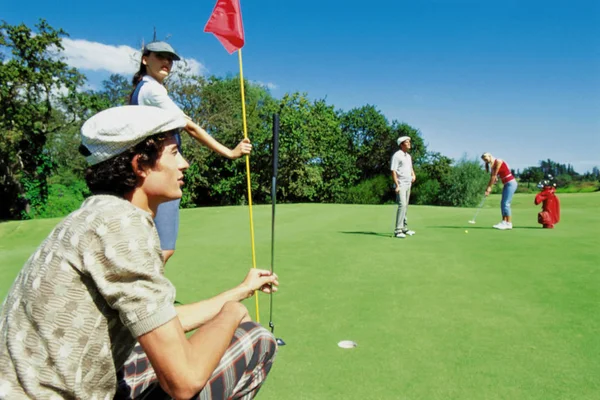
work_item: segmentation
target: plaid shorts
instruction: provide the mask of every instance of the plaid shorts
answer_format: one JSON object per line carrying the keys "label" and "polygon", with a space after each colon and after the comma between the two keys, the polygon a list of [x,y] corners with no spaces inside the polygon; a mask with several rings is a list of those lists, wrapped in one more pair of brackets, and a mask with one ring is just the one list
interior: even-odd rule
{"label": "plaid shorts", "polygon": [[[277,347],[275,339],[271,333],[260,325],[254,322],[245,322],[238,327],[226,352],[206,385],[193,399],[252,399],[257,394],[271,367],[274,359]],[[138,343],[122,369],[117,372],[118,386],[114,400],[171,399],[161,388],[155,373],[142,347]]]}

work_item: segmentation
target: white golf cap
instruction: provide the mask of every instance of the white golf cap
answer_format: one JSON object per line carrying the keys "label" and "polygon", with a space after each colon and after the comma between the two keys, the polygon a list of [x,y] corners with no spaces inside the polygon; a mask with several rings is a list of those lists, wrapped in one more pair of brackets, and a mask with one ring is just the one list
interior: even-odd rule
{"label": "white golf cap", "polygon": [[397,139],[397,144],[399,145],[405,141],[407,140],[411,140],[409,136],[402,136]]}
{"label": "white golf cap", "polygon": [[92,154],[86,155],[86,161],[91,165],[97,164],[120,154],[141,142],[148,137],[159,133],[182,129],[188,122],[181,111],[170,111],[150,106],[121,106],[102,111],[93,116],[85,122],[81,129],[82,144]]}

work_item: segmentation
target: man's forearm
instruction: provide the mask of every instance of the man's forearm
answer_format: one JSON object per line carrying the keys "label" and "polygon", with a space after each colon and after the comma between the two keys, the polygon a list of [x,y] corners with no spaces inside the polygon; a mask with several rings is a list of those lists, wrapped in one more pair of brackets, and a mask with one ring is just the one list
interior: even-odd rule
{"label": "man's forearm", "polygon": [[186,333],[187,332],[196,329],[207,321],[215,317],[221,310],[224,304],[229,301],[241,301],[249,297],[253,293],[241,285],[222,293],[210,299],[204,300],[198,302],[176,307],[178,317]]}
{"label": "man's forearm", "polygon": [[237,302],[226,302],[215,316],[204,324],[188,339],[184,334],[178,319],[174,319],[159,327],[139,337],[138,340],[153,366],[161,386],[172,398],[190,398],[200,391],[208,381],[228,347],[236,329],[247,316],[247,310],[243,305]]}

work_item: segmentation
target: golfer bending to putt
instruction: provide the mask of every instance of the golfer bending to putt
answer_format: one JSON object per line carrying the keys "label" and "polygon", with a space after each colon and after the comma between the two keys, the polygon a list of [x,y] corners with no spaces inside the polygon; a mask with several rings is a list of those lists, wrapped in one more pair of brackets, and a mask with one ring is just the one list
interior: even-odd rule
{"label": "golfer bending to putt", "polygon": [[[159,204],[182,197],[183,174],[188,165],[179,152],[174,136],[187,122],[182,114],[145,106],[124,106],[103,111],[88,120],[82,127],[82,150],[90,166],[86,173],[87,184],[93,194],[74,212],[59,223],[28,260],[13,284],[0,311],[0,399],[33,399],[240,398],[249,399],[255,396],[269,371],[276,351],[276,340],[266,329],[251,321],[241,301],[250,297],[258,290],[268,293],[278,286],[277,276],[265,270],[252,269],[240,285],[213,298],[174,308],[175,288],[164,275],[164,262],[153,217]],[[194,334],[186,338],[186,332],[195,330]]]}
{"label": "golfer bending to putt", "polygon": [[490,179],[484,195],[487,196],[492,192],[492,187],[496,182],[498,177],[500,178],[503,184],[502,196],[500,208],[501,208],[502,220],[497,224],[492,227],[501,230],[510,230],[513,228],[511,212],[511,203],[513,196],[517,189],[518,184],[509,167],[505,161],[501,159],[493,157],[490,153],[486,152],[481,157],[485,164],[486,171],[490,174]]}

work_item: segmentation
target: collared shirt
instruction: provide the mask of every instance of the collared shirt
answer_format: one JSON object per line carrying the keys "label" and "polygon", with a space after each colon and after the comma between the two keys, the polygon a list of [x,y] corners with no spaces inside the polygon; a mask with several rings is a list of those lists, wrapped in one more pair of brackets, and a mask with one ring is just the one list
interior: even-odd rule
{"label": "collared shirt", "polygon": [[411,184],[412,180],[412,159],[410,155],[406,152],[399,150],[393,155],[391,163],[391,170],[396,172],[400,184]]}
{"label": "collared shirt", "polygon": [[[130,104],[133,105],[142,105],[153,106],[180,113],[185,116],[182,110],[177,105],[168,95],[166,88],[150,75],[145,75],[136,87],[131,97]],[[181,143],[181,137],[179,133],[175,135],[175,137],[180,152],[182,152]]]}
{"label": "collared shirt", "polygon": [[57,226],[29,259],[14,282],[0,311],[0,399],[112,399],[117,387],[117,370],[123,365],[136,343],[136,338],[159,327],[177,316],[174,306],[175,288],[164,275],[164,264],[157,234],[151,214],[116,196],[103,195],[89,197],[79,209],[68,216]]}
{"label": "collared shirt", "polygon": [[134,95],[137,105],[145,105],[158,107],[167,110],[178,111],[184,114],[183,112],[168,95],[166,88],[150,75],[145,75],[136,88]]}

